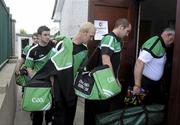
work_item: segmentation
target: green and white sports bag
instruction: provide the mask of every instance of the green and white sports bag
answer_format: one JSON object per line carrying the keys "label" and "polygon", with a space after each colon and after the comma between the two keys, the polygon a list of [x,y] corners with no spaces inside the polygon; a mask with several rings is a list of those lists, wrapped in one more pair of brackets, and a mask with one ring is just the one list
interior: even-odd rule
{"label": "green and white sports bag", "polygon": [[115,78],[111,68],[110,68],[106,65],[102,66],[99,66],[95,68],[90,72],[80,72],[75,79],[74,86],[75,91],[76,95],[77,95],[86,99],[93,100],[105,100],[110,98],[116,95],[121,92],[121,86],[117,81]]}
{"label": "green and white sports bag", "polygon": [[43,81],[39,81],[35,80],[37,81],[30,81],[25,88],[23,96],[22,107],[23,110],[26,111],[45,111],[50,109],[52,104],[52,99],[51,88],[51,84],[48,82]]}
{"label": "green and white sports bag", "polygon": [[95,81],[97,88],[100,94],[100,97],[102,100],[110,98],[116,95],[121,92],[121,86],[114,76],[112,69],[107,66],[101,66],[103,67],[98,67],[96,68],[92,71],[91,72]]}

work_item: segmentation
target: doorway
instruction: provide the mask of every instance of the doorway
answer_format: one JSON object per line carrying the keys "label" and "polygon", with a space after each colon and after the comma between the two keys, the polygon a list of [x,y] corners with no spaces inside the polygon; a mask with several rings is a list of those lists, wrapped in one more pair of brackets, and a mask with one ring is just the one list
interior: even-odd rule
{"label": "doorway", "polygon": [[140,5],[141,5],[140,16],[140,28],[139,43],[139,47],[150,37],[154,35],[159,35],[162,31],[165,28],[170,26],[171,27],[175,28],[176,9],[176,4],[177,0],[165,0],[167,1],[161,0],[146,0],[142,1]]}
{"label": "doorway", "polygon": [[[167,1],[161,0],[145,0],[141,2],[140,3],[140,17],[139,36],[137,49],[139,50],[143,43],[151,37],[155,35],[160,35],[164,28],[169,27],[175,28],[176,16],[176,6],[177,0],[165,0]],[[164,96],[165,104],[168,104],[170,89],[171,77],[172,73],[172,69],[173,51],[173,44],[171,47],[167,48],[167,61],[165,67],[164,74],[162,80],[162,91]]]}
{"label": "doorway", "polygon": [[22,38],[21,41],[21,53],[22,53],[24,48],[28,45],[29,45],[29,39],[27,38]]}
{"label": "doorway", "polygon": [[[137,8],[138,2],[134,0],[89,0],[89,10],[88,19],[89,21],[94,22],[94,20],[100,20],[107,21],[108,23],[108,31],[111,32],[114,26],[116,20],[119,18],[125,17],[126,18],[130,21],[132,26],[132,30],[128,37],[129,38],[124,39],[124,41],[128,41],[129,42],[124,42],[123,48],[122,49],[120,66],[121,68],[118,73],[119,79],[119,80],[123,85],[127,85],[133,81],[133,70],[135,58],[136,45],[135,41],[136,35],[135,29],[136,31],[137,17]],[[90,52],[94,50],[99,42],[100,41],[95,41],[88,44],[88,48],[90,49]],[[94,58],[93,61],[94,62],[96,62]],[[90,64],[93,65],[92,63]]]}

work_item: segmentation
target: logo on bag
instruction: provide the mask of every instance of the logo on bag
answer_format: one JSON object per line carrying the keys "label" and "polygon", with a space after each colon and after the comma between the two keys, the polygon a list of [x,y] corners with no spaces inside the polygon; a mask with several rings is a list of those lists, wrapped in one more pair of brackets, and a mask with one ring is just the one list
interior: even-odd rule
{"label": "logo on bag", "polygon": [[111,77],[107,77],[107,81],[110,83],[115,81],[114,77],[112,75]]}
{"label": "logo on bag", "polygon": [[89,84],[81,80],[80,79],[78,86],[80,88],[84,90],[84,91],[88,91],[89,87]]}
{"label": "logo on bag", "polygon": [[44,99],[42,98],[34,98],[36,97],[32,98],[32,102],[35,103],[43,103],[44,101]]}
{"label": "logo on bag", "polygon": [[88,73],[84,73],[83,75],[79,75],[75,80],[74,87],[77,93],[78,90],[78,93],[83,93],[81,94],[89,96],[91,94],[94,84],[95,80],[94,82],[94,78],[93,80],[91,76],[90,77]]}

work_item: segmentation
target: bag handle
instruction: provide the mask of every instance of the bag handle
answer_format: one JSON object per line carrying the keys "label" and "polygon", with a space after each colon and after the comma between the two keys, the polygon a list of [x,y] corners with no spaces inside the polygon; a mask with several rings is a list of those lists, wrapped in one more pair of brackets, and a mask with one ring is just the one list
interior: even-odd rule
{"label": "bag handle", "polygon": [[[100,42],[99,42],[91,55],[87,60],[86,58],[81,62],[83,62],[79,68],[78,71],[81,72],[87,69],[85,69],[85,68],[92,59],[94,55],[95,55],[99,48]],[[116,71],[116,75],[118,79],[118,72],[120,69],[120,64],[119,62],[117,73]],[[121,56],[122,56],[120,51],[120,58],[121,60]],[[122,44],[122,49],[124,45],[123,46],[123,41]],[[117,79],[118,81],[119,83],[119,80]],[[110,35],[110,34],[109,33],[109,35]]]}
{"label": "bag handle", "polygon": [[86,66],[87,66],[90,61],[90,59],[91,61],[93,57],[97,51],[99,47],[99,42],[98,44],[94,50],[89,58],[85,58],[82,62],[83,62],[79,68],[78,70],[79,72],[84,71]]}
{"label": "bag handle", "polygon": [[[143,110],[143,113],[145,113],[145,125],[148,125],[149,121],[149,117],[147,107],[146,109],[146,105],[143,101],[140,96],[140,94],[138,94],[134,93],[134,96],[136,96],[137,99],[140,100],[140,104],[139,102],[140,105],[138,106],[141,106]],[[120,117],[120,123],[123,125],[124,125],[124,121],[123,120],[125,112],[128,107],[128,106],[126,103],[125,106],[122,112],[122,115]],[[131,91],[131,94],[133,94],[132,92],[134,91]],[[145,93],[147,94],[147,92]],[[133,95],[131,95],[131,96],[132,96]],[[146,96],[147,96],[148,95],[146,95]],[[133,102],[134,102],[134,101],[133,100]]]}

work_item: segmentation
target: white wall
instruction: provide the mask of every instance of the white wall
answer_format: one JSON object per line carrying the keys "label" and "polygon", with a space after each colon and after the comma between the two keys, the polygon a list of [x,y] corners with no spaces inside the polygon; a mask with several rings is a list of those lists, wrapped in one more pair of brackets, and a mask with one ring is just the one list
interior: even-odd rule
{"label": "white wall", "polygon": [[65,0],[64,5],[62,11],[62,15],[60,27],[60,31],[62,35],[65,35],[70,37],[74,37],[78,31],[80,26],[85,22],[89,21],[88,20],[88,0]]}

